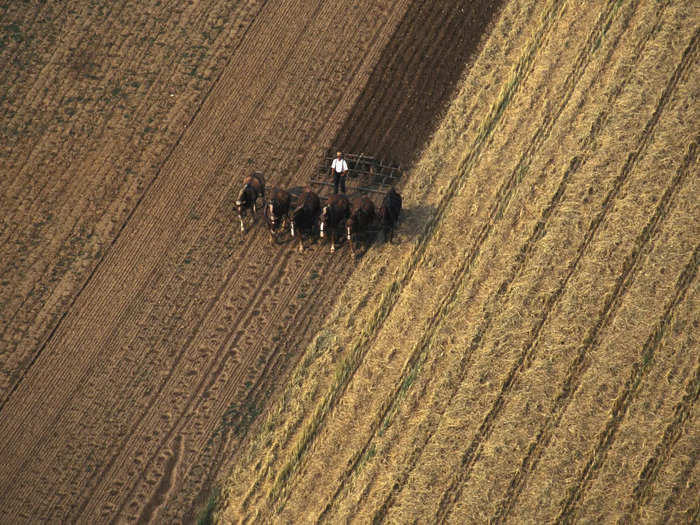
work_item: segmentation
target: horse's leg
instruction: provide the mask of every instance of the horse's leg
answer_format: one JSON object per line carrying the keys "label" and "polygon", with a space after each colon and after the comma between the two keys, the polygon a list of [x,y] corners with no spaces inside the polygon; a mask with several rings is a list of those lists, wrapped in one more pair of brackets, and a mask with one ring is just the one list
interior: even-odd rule
{"label": "horse's leg", "polygon": [[242,214],[239,214],[240,226],[241,233],[243,233],[245,232],[245,228],[244,226]]}
{"label": "horse's leg", "polygon": [[331,250],[330,248],[331,253],[334,253],[336,248],[335,247],[335,231],[334,228],[331,232]]}

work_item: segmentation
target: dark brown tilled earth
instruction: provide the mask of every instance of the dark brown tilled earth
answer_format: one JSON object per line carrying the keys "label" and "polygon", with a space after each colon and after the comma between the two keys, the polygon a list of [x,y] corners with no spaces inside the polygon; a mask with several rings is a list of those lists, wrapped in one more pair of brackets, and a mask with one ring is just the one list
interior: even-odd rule
{"label": "dark brown tilled earth", "polygon": [[[35,40],[27,49],[6,47],[0,55],[5,64],[24,61],[4,90],[3,126],[23,131],[4,150],[2,249],[2,399],[0,437],[5,445],[0,463],[0,506],[11,521],[188,522],[216,476],[226,472],[250,423],[262,410],[302,348],[310,341],[353,269],[346,247],[332,256],[319,242],[300,255],[290,243],[270,244],[260,220],[244,235],[240,235],[232,204],[243,175],[254,169],[264,171],[270,185],[300,186],[310,179],[325,151],[339,146],[377,154],[405,164],[426,139],[495,8],[482,3],[465,13],[458,1],[436,7],[408,1],[363,2],[248,2],[233,15],[218,3],[209,8],[164,9],[156,3],[144,10],[125,1],[101,12],[88,5],[66,8],[50,3],[34,12],[4,7]],[[77,108],[69,118],[43,114],[41,107],[64,107],[71,96]],[[94,30],[71,24],[71,16],[90,20]],[[50,46],[56,47],[51,58],[36,58]],[[339,24],[347,29],[337,38]],[[101,95],[86,99],[97,88]]]}

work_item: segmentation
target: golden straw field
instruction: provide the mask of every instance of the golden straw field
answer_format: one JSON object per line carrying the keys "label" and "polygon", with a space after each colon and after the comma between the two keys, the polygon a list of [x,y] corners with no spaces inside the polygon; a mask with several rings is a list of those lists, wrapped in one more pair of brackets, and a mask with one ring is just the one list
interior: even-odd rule
{"label": "golden straw field", "polygon": [[216,516],[221,522],[292,523],[697,523],[700,511],[700,345],[700,283],[700,172],[697,152],[700,126],[700,4],[693,1],[598,1],[592,2],[508,0],[461,79],[455,98],[402,188],[404,213],[395,245],[375,243],[359,263],[334,307],[265,413],[255,422],[224,486]]}

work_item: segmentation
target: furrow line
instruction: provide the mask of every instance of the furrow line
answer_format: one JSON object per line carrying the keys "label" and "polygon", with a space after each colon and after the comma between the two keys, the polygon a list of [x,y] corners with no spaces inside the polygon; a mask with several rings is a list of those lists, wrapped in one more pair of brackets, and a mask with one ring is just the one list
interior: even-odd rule
{"label": "furrow line", "polygon": [[[144,390],[148,387],[144,384],[138,387],[139,380],[138,376],[129,376],[122,387],[122,391],[130,392],[130,396],[120,396],[121,402],[110,405],[110,409],[100,418],[105,421],[112,421],[115,415],[125,411],[125,404],[129,404],[134,399],[143,399],[146,395]],[[112,447],[114,454],[110,457],[105,459],[105,467],[101,469],[96,469],[91,477],[95,486],[101,482],[112,467],[131,436],[133,436],[143,417],[143,412],[134,422],[130,431],[125,433],[117,446]],[[196,298],[192,295],[184,305],[180,300],[186,299],[189,287],[181,290],[174,302],[187,311]],[[177,354],[175,364],[169,367],[168,377],[172,377],[174,368],[182,358],[183,352]],[[66,402],[57,413],[55,425],[60,417],[67,409],[70,402]],[[150,397],[155,400],[165,387],[166,382],[161,381],[155,396]],[[82,505],[75,510],[80,514],[89,500],[84,499]],[[153,341],[154,346],[160,341],[164,341],[168,334],[158,336],[158,340]],[[85,373],[85,377],[90,377],[92,368]],[[208,275],[204,275],[200,281],[200,284],[205,281]],[[198,327],[204,322],[204,315],[197,325]],[[84,490],[93,490],[86,486],[80,494],[84,494]],[[227,284],[223,283],[221,290]],[[148,406],[152,407],[153,400]],[[75,455],[81,452],[76,450]],[[191,339],[195,334],[190,334]],[[150,409],[146,408],[145,413]],[[134,338],[138,337],[137,333]]]}
{"label": "furrow line", "polygon": [[[410,57],[408,64],[418,64],[417,68],[407,66],[402,68],[402,75],[397,81],[400,85],[407,75],[420,78],[424,69],[439,70],[440,63],[429,59],[436,51],[450,48],[448,40],[453,39],[455,34],[459,34],[458,24],[459,20],[458,9],[453,9],[446,20],[442,19],[440,23],[434,24],[434,34],[426,37],[431,44],[420,57],[415,56],[420,46],[414,46],[414,52]],[[401,117],[407,104],[409,104],[409,99],[403,100],[399,97],[393,97],[385,104],[378,106],[386,109],[378,114],[370,113],[373,123],[366,128],[378,131],[374,148],[379,152],[384,151],[388,135]],[[438,56],[444,60],[449,60],[449,54],[445,52]],[[424,22],[413,22],[416,23],[423,23],[427,20],[431,20],[434,15],[430,14],[428,18],[419,17]],[[423,91],[420,85],[415,88],[419,93]],[[406,57],[406,55],[402,53],[396,56]],[[435,8],[442,13],[443,8]],[[391,162],[396,158],[392,155]],[[392,90],[386,89],[387,94]],[[435,6],[441,5],[435,2]]]}
{"label": "furrow line", "polygon": [[527,476],[535,470],[544,451],[551,441],[554,432],[571,402],[583,375],[588,368],[585,358],[593,347],[599,344],[598,338],[600,334],[610,323],[635,277],[639,262],[650,247],[651,242],[657,235],[661,224],[667,216],[673,205],[673,199],[680,189],[689,173],[689,166],[694,163],[698,137],[690,146],[686,159],[660,200],[655,212],[635,241],[633,250],[626,258],[615,289],[604,305],[598,320],[587,336],[575,359],[569,368],[565,382],[555,401],[547,421],[542,427],[535,440],[530,446],[515,476],[511,481],[508,490],[495,515],[491,521],[495,523],[503,523],[512,511],[527,481]]}
{"label": "furrow line", "polygon": [[642,132],[638,148],[629,154],[621,172],[615,180],[613,189],[609,192],[602,204],[602,209],[593,220],[562,283],[546,302],[543,315],[532,331],[532,336],[523,353],[511,369],[493,406],[480,426],[479,431],[463,456],[460,472],[443,495],[437,517],[438,521],[443,521],[447,516],[446,507],[450,508],[459,498],[461,484],[468,475],[482,445],[490,435],[496,418],[505,401],[504,397],[510,390],[518,374],[527,365],[526,361],[539,337],[540,332],[555,305],[563,293],[579,262],[604,219],[638,159],[645,151],[661,114],[682,73],[691,62],[690,58],[697,45],[699,29],[686,49],[681,61],[666,87],[650,119]]}
{"label": "furrow line", "polygon": [[[302,270],[294,272],[295,278],[288,286],[289,291],[286,295],[281,297],[275,311],[272,312],[271,321],[264,327],[260,328],[267,333],[268,325],[275,323],[282,311],[288,303],[287,299],[297,293],[300,285],[305,278],[308,268],[315,263],[314,259],[306,258]],[[196,390],[195,395],[191,396],[191,401],[202,398],[202,393],[211,388],[221,374],[227,360],[225,356],[221,361],[215,373],[204,374]],[[237,367],[240,373],[232,375],[228,382],[232,384],[241,384],[245,374],[251,369],[251,364],[258,355],[259,348],[263,345],[263,340],[259,339],[253,351],[244,353],[249,358]],[[169,435],[173,434],[179,428],[184,429],[196,415],[198,411],[194,410],[184,410],[186,416],[177,420]],[[225,349],[231,345],[231,334],[220,346],[217,355],[226,355]],[[193,445],[197,448],[206,447],[206,442]],[[339,266],[342,259],[338,257],[332,260]],[[302,310],[296,311],[296,319]],[[254,392],[254,388],[250,388],[249,393]],[[287,252],[291,258],[293,253]],[[153,461],[158,456],[154,454]],[[211,369],[217,363],[213,363]],[[290,265],[286,265],[285,269]]]}
{"label": "furrow line", "polygon": [[670,457],[673,447],[686,429],[690,415],[690,411],[700,395],[700,365],[696,367],[694,376],[688,383],[685,389],[686,393],[681,402],[675,407],[673,420],[667,427],[661,441],[654,449],[654,453],[645,466],[639,476],[638,482],[633,491],[633,501],[627,508],[625,516],[620,519],[617,523],[636,523],[640,521],[639,506],[646,504],[651,496],[651,490],[661,468]]}
{"label": "furrow line", "polygon": [[[111,67],[104,77],[100,79],[101,86],[110,85],[110,80],[121,71],[128,71],[126,64],[135,62],[134,71],[142,70],[143,61],[150,55],[158,40],[168,29],[170,25],[177,26],[181,23],[185,10],[183,9],[179,14],[180,18],[175,22],[163,24],[156,34],[149,46],[141,49],[139,54],[135,56],[125,55],[119,65]],[[71,117],[70,128],[63,130],[63,134],[70,134],[81,122],[81,117],[95,108],[103,106],[107,107],[109,105],[93,99],[92,104],[82,106],[80,111]],[[147,91],[152,93],[158,85],[168,85],[177,72],[177,67],[166,68],[167,79],[159,79],[165,73],[160,70],[159,75]],[[54,181],[52,188],[57,187],[60,179],[56,180],[51,179],[47,181],[34,199],[24,212],[25,216],[31,216],[36,206],[49,183]],[[97,137],[101,137],[116,112],[116,106],[112,106],[111,110],[101,117],[102,128],[94,133]],[[144,96],[134,111],[136,115],[151,102],[148,96]],[[122,149],[127,149],[132,139],[138,131],[138,127],[134,126],[130,135],[122,144]],[[106,53],[108,57],[114,48],[122,45],[129,39],[125,39],[111,45],[113,46]],[[109,153],[103,153],[103,165],[109,161]],[[126,5],[127,1],[113,18],[119,18]],[[27,162],[17,171],[19,180]],[[56,94],[62,93],[64,97],[67,89],[61,87]],[[171,53],[175,55],[179,54],[181,48],[179,47]],[[67,193],[63,188],[60,192],[54,191],[49,193]],[[74,184],[73,179],[63,184]],[[108,34],[108,30],[103,33],[102,39]],[[61,106],[60,102],[56,102],[55,106]],[[111,26],[115,26],[116,22],[112,22]],[[43,137],[36,142],[37,145]],[[69,80],[63,83],[68,84]],[[66,166],[66,171],[70,168]]]}
{"label": "furrow line", "polygon": [[664,503],[663,508],[663,519],[659,522],[670,523],[670,513],[676,505],[680,494],[690,483],[691,477],[697,465],[698,459],[700,452],[696,448],[693,452],[689,459],[688,463],[678,477],[678,481],[674,486],[670,494]]}
{"label": "furrow line", "polygon": [[[77,124],[79,120],[80,115],[86,111],[93,106],[88,106],[81,108],[84,110],[76,116],[71,119],[72,123],[72,129],[74,129]],[[109,155],[103,155],[101,168],[96,169],[101,172],[104,168],[105,164],[109,162]],[[137,130],[133,130],[131,135],[129,139],[124,142],[124,148],[129,147],[127,146],[130,142],[136,131]],[[78,223],[77,218],[73,228],[73,229],[67,238],[74,238],[73,232],[75,231],[75,225]],[[41,280],[42,276],[38,277],[34,284],[35,288]],[[43,188],[37,195],[37,199],[40,199],[43,192]],[[28,212],[24,213],[31,213],[32,207],[33,209],[34,204],[31,204]],[[105,119],[105,126],[108,122],[111,117],[111,113],[110,116]],[[140,56],[139,63],[143,60],[145,53]],[[121,13],[121,11],[114,16],[118,18]],[[125,69],[121,65],[118,69]],[[172,71],[174,71],[174,68],[171,72],[171,76],[173,75]],[[163,30],[158,34],[162,34]],[[48,269],[43,273],[45,274]],[[123,11],[124,6],[122,6]],[[26,295],[31,295],[30,293]],[[20,308],[21,310],[21,305]]]}
{"label": "furrow line", "polygon": [[[136,60],[137,62],[133,69],[140,70],[141,63],[149,55],[149,51],[153,48],[153,43],[151,46],[141,50],[142,52],[135,57],[125,56],[123,63]],[[169,83],[176,73],[177,68],[168,68],[168,78],[160,82],[153,82],[148,91],[152,92],[156,84]],[[71,119],[73,130],[80,120],[79,117],[96,104],[87,106],[83,106],[81,111]],[[134,109],[134,113],[138,115],[143,108],[147,106],[149,97],[145,96],[141,100],[138,106]],[[128,147],[138,130],[134,127],[128,139],[124,141],[123,149]],[[167,30],[163,26],[154,38],[154,42]],[[218,48],[214,48],[210,55],[216,55]],[[31,214],[34,204],[31,204],[27,213]],[[121,65],[117,69],[121,70],[128,69]],[[109,117],[104,120],[106,126],[109,121]],[[39,198],[43,192],[43,189],[38,194]],[[176,22],[175,25],[182,24],[182,22]],[[106,81],[103,77],[102,83],[103,85]],[[172,53],[176,54],[180,51],[177,50]],[[219,42],[223,39],[219,38],[216,42]],[[113,48],[119,44],[113,44]],[[106,154],[106,159],[110,156]],[[105,156],[102,157],[104,161]]]}
{"label": "furrow line", "polygon": [[556,520],[557,523],[571,523],[576,519],[577,507],[591,478],[603,462],[607,451],[615,439],[616,432],[641,381],[650,367],[656,350],[660,344],[671,321],[675,309],[684,299],[688,289],[696,278],[700,261],[700,243],[695,248],[689,261],[678,279],[674,296],[666,308],[663,316],[647,340],[642,350],[640,363],[634,367],[623,391],[613,405],[611,416],[595,447],[593,454],[585,466],[577,484],[569,490],[569,495],[563,506],[561,511]]}
{"label": "furrow line", "polygon": [[[50,107],[60,108],[68,90],[67,86],[75,82],[68,75],[60,81],[56,80],[60,71],[47,71],[46,75],[40,75],[34,83],[33,87],[41,81],[45,83],[55,82],[59,83],[50,96]],[[60,134],[65,136],[75,129],[79,117],[91,108],[102,107],[104,111],[108,111],[108,115],[101,119],[105,127],[115,110],[113,106],[110,111],[106,109],[109,104],[93,99],[91,105],[83,106],[82,111],[70,118],[70,127],[61,129]],[[33,145],[23,162],[15,166],[13,171],[17,174],[15,180],[17,191],[14,195],[18,195],[24,187],[19,183],[36,148],[44,139],[47,129],[43,134],[35,140]],[[24,112],[32,115],[40,112],[39,105],[39,99],[43,100],[40,87],[30,90],[30,99],[25,95],[24,106],[29,108]],[[53,179],[49,178],[38,192],[35,198],[24,213],[28,215],[50,182],[54,183],[52,188],[57,186],[62,182],[67,185],[74,181],[63,182],[61,178]],[[102,35],[107,35],[123,12],[130,0],[123,0],[118,10],[113,17],[109,17],[104,21],[109,23],[109,27],[102,31]],[[45,65],[43,69],[51,69],[60,65],[60,62],[53,59],[60,49],[65,46],[56,46],[51,60]],[[79,33],[75,39],[74,48],[78,48],[87,37],[87,33]],[[106,76],[99,79],[104,86],[110,77]],[[104,128],[95,135],[102,136]],[[54,117],[59,112],[55,110]],[[57,128],[55,134],[60,132]],[[119,71],[115,67],[113,71]]]}
{"label": "furrow line", "polygon": [[[275,351],[266,361],[263,369],[257,377],[255,382],[247,392],[241,404],[248,406],[253,405],[262,410],[265,402],[271,396],[265,392],[270,388],[275,386],[271,382],[275,377],[272,371],[276,369],[280,362],[285,359],[281,352]],[[315,308],[316,300],[321,293],[322,286],[312,287],[313,292],[302,308],[298,310],[295,316],[293,326],[301,326],[288,339],[286,346],[297,340],[301,340],[307,335],[312,323],[309,313]],[[326,261],[329,265],[328,269],[331,275],[339,275],[335,273],[347,264],[346,257],[330,257],[330,262]],[[229,431],[221,432],[215,431],[210,440],[214,440],[217,436],[223,434],[221,448],[228,437]],[[243,433],[235,435],[242,441],[247,434],[248,428],[244,426]],[[209,476],[213,480],[214,472]],[[219,461],[218,471],[221,466]],[[347,275],[345,280],[350,277]]]}
{"label": "furrow line", "polygon": [[[189,120],[187,125],[183,129],[168,153],[164,157],[157,171],[148,183],[125,219],[119,229],[78,290],[71,299],[69,306],[65,309],[27,366],[6,397],[0,404],[0,415],[6,404],[22,382],[29,370],[39,357],[75,303],[99,269],[111,250],[120,238],[127,225],[155,182],[161,174],[164,167],[181,142],[184,135],[190,127],[214,88],[218,83],[230,60],[236,54],[234,49],[227,61],[227,65],[222,67],[216,80],[212,82],[208,90],[202,99],[198,107]],[[239,46],[244,40],[245,34],[254,22],[250,22],[239,42]],[[263,9],[268,0],[263,0],[260,10]]]}
{"label": "furrow line", "polygon": [[[159,446],[155,448],[152,457],[147,461],[141,474],[135,481],[131,489],[114,515],[118,517],[136,489],[138,482],[142,480],[157,457],[160,451],[180,425],[182,418],[186,416],[189,408],[201,394],[204,378],[211,374],[219,360],[214,359],[203,374],[198,387],[193,390],[189,396],[186,405],[181,411],[180,416],[172,421],[170,430],[164,434]],[[111,447],[116,451],[101,474],[96,486],[103,481],[120,456],[125,445],[136,432],[148,414],[155,406],[155,402],[169,383],[179,365],[186,356],[186,350],[177,353],[175,361],[170,365],[166,380],[160,382],[158,389],[152,397],[152,402],[149,407],[138,419],[134,420],[132,427],[129,432],[125,433],[121,446]],[[264,284],[268,283],[274,275],[282,271],[289,257],[289,253],[284,256],[276,258],[273,264],[267,266],[267,271],[249,301],[246,310],[238,315],[236,324],[231,328],[229,338],[242,326],[250,320],[253,312],[264,298],[262,292],[265,288]],[[234,276],[238,276],[239,272],[233,272],[222,282],[215,295],[209,302],[206,312],[188,337],[183,348],[189,348],[192,342],[198,334],[226,289],[230,289],[229,280]],[[75,517],[79,519],[90,498],[85,498],[81,510]],[[221,344],[216,355],[222,355],[225,345]],[[226,359],[225,355],[222,360]]]}

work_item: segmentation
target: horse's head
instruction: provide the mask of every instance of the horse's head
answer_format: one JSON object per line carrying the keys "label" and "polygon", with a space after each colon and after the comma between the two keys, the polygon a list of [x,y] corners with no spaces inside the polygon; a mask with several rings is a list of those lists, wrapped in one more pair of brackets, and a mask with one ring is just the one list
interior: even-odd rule
{"label": "horse's head", "polygon": [[325,234],[326,229],[330,220],[331,210],[331,205],[327,205],[322,208],[322,211],[320,217],[320,237],[323,238]]}
{"label": "horse's head", "polygon": [[291,227],[290,225],[291,230],[290,232],[292,237],[296,236],[295,235],[295,227],[302,228],[301,222],[304,209],[303,206],[299,206],[292,212],[291,217]]}
{"label": "horse's head", "polygon": [[354,233],[356,229],[357,223],[355,216],[354,215],[347,219],[346,224],[346,230],[347,240],[350,241],[352,240],[352,233]]}
{"label": "horse's head", "polygon": [[252,191],[250,184],[246,184],[240,191],[237,199],[235,203],[240,217],[243,217],[245,210],[250,204],[250,191]]}
{"label": "horse's head", "polygon": [[276,209],[278,205],[276,200],[271,200],[268,204],[268,218],[272,231],[276,230],[279,224],[279,218],[276,213]]}

